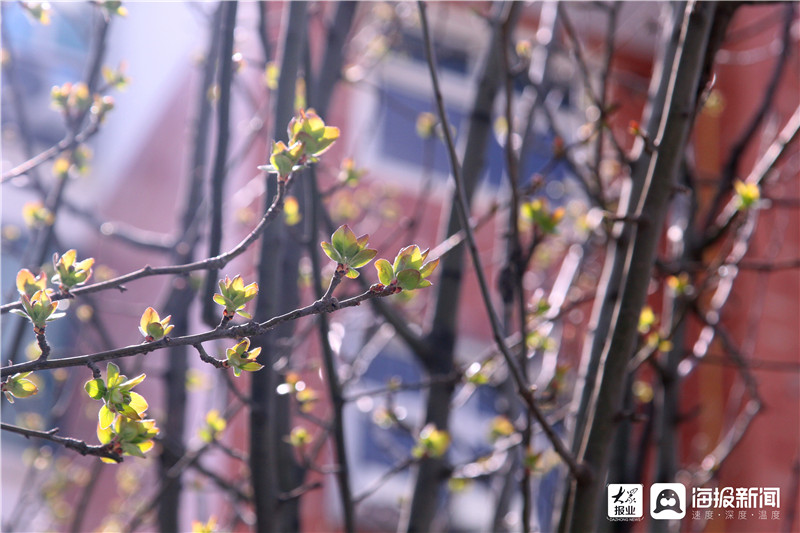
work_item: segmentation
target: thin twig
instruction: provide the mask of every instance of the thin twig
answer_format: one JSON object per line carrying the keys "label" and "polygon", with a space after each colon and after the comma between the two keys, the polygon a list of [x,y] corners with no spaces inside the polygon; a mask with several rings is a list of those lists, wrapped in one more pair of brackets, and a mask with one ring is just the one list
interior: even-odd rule
{"label": "thin twig", "polygon": [[[136,271],[105,281],[88,285],[71,290],[69,294],[57,293],[50,298],[55,301],[83,294],[89,294],[112,288],[124,289],[123,284],[127,282],[156,275],[183,274],[198,270],[203,270],[211,268],[222,268],[235,258],[244,253],[247,249],[260,235],[270,222],[275,219],[282,210],[286,192],[291,184],[291,177],[284,182],[279,180],[277,193],[270,207],[256,226],[240,243],[230,250],[217,256],[186,264],[160,267],[152,267],[148,265]],[[0,306],[0,314],[5,313],[13,309],[21,308],[21,302],[16,302]]]}
{"label": "thin twig", "polygon": [[119,463],[123,461],[122,456],[112,451],[106,446],[89,445],[85,442],[77,439],[62,437],[55,434],[60,430],[57,427],[47,431],[39,431],[25,428],[5,423],[1,423],[0,429],[25,436],[27,438],[33,437],[42,439],[56,443],[73,450],[85,456],[88,455],[111,459]]}
{"label": "thin twig", "polygon": [[[756,163],[744,182],[760,185],[772,171],[786,152],[789,145],[797,139],[800,132],[800,105],[794,111],[790,118],[775,140]],[[731,198],[703,239],[697,249],[704,249],[709,245],[717,241],[731,224],[739,211],[736,198]]]}
{"label": "thin twig", "polygon": [[198,343],[193,345],[198,352],[201,360],[204,362],[208,363],[219,369],[228,368],[228,363],[224,360],[218,359],[213,357],[209,355],[202,345],[202,343]]}
{"label": "thin twig", "polygon": [[365,499],[372,495],[392,477],[412,465],[417,460],[412,457],[408,457],[395,465],[383,474],[359,494],[354,497],[353,500],[354,504],[358,504]]}
{"label": "thin twig", "polygon": [[442,123],[445,142],[447,147],[457,192],[457,209],[461,224],[466,232],[466,240],[485,307],[489,316],[495,342],[503,355],[521,396],[534,416],[541,425],[547,437],[558,454],[567,465],[574,478],[584,479],[591,475],[586,466],[578,463],[548,422],[536,403],[532,390],[525,382],[508,348],[505,344],[500,323],[493,305],[475,239],[469,223],[469,208],[465,197],[463,180],[445,108],[433,57],[433,52],[425,6],[424,2],[419,0],[418,4],[427,61],[439,116]]}
{"label": "thin twig", "polygon": [[370,290],[340,302],[325,301],[321,300],[270,319],[260,323],[252,322],[222,330],[216,329],[197,334],[173,338],[166,337],[157,341],[73,357],[25,362],[4,367],[0,375],[4,377],[16,373],[87,365],[90,361],[94,363],[148,353],[172,346],[195,345],[212,340],[226,338],[241,338],[260,335],[269,331],[281,324],[299,319],[306,316],[332,312],[338,310],[360,305],[362,301],[389,296],[394,293],[393,287]]}
{"label": "thin twig", "polygon": [[15,167],[4,173],[0,179],[0,183],[4,183],[26,174],[41,165],[53,159],[65,151],[73,149],[90,138],[99,131],[99,127],[100,123],[97,119],[93,119],[86,128],[76,134],[69,134],[56,144],[23,162]]}

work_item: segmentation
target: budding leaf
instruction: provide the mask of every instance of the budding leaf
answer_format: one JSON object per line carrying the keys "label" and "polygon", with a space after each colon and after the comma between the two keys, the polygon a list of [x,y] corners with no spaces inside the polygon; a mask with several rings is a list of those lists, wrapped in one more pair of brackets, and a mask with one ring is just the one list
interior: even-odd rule
{"label": "budding leaf", "polygon": [[383,285],[389,285],[392,281],[394,273],[391,265],[386,259],[380,259],[375,262],[375,266],[378,272],[378,276],[380,281]]}

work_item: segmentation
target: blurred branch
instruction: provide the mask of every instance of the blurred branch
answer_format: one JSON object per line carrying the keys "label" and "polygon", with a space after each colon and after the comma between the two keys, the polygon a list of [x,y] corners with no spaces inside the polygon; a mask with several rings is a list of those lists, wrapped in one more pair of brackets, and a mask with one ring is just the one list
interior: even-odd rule
{"label": "blurred branch", "polygon": [[597,526],[597,505],[608,470],[611,444],[615,434],[617,413],[622,404],[627,365],[635,345],[639,317],[646,298],[660,235],[664,225],[673,183],[679,169],[697,103],[697,88],[702,85],[703,68],[707,55],[716,53],[709,45],[709,39],[719,21],[716,17],[717,4],[697,2],[688,5],[674,62],[669,67],[669,85],[663,114],[655,140],[658,150],[648,165],[640,195],[633,196],[634,216],[646,214],[649,223],[637,225],[632,231],[630,239],[615,244],[609,251],[615,266],[617,253],[623,258],[622,268],[615,269],[619,279],[607,279],[609,286],[619,287],[619,294],[609,298],[613,303],[608,329],[595,334],[594,342],[599,348],[598,372],[588,406],[584,429],[576,435],[579,458],[594,469],[595,477],[588,482],[580,480],[571,487],[559,531],[589,531]]}
{"label": "blurred branch", "polygon": [[735,422],[715,448],[702,461],[699,469],[693,476],[693,486],[702,486],[709,482],[716,474],[743,438],[755,417],[760,412],[762,405],[760,401],[756,399],[751,399],[737,417]]}
{"label": "blurred branch", "polygon": [[[514,130],[514,90],[510,51],[514,23],[510,13],[501,24],[499,34],[505,93],[504,117],[506,121],[507,133],[504,144],[505,165],[511,193],[508,212],[506,252],[505,262],[499,275],[498,284],[503,302],[503,321],[505,325],[503,337],[509,335],[513,329],[514,303],[518,304],[516,309],[518,317],[520,338],[527,339],[527,318],[523,278],[527,267],[527,257],[523,256],[519,224],[519,208],[522,200],[519,188],[520,173],[519,168],[519,156],[513,146]],[[532,512],[531,470],[523,467],[519,487],[522,498],[521,516],[520,521],[523,533],[530,532],[530,520]],[[523,414],[525,425],[521,432],[523,453],[527,454],[531,444],[532,431],[531,427],[532,421],[531,414],[527,412]],[[528,352],[526,342],[521,342],[518,357],[522,378],[528,383]],[[531,247],[531,252],[539,240],[534,232]]]}
{"label": "blurred branch", "polygon": [[794,4],[788,3],[783,6],[783,23],[781,39],[781,49],[777,56],[771,77],[769,79],[760,104],[752,118],[736,141],[731,146],[728,159],[723,168],[721,177],[714,198],[710,204],[702,228],[709,229],[724,199],[725,195],[731,191],[742,158],[746,148],[753,140],[757,131],[773,104],[783,74],[792,50],[791,43],[791,29],[794,19]]}
{"label": "blurred branch", "polygon": [[[191,450],[186,450],[177,462],[165,473],[159,479],[160,485],[156,491],[146,500],[136,508],[136,510],[130,517],[126,525],[120,530],[127,533],[131,533],[137,529],[143,520],[159,503],[165,491],[169,490],[170,486],[180,478],[186,469],[194,466],[201,458],[204,454],[213,449],[211,443],[207,442],[198,448]],[[242,403],[229,407],[223,415],[226,420],[231,420],[242,409]]]}
{"label": "blurred branch", "polygon": [[78,502],[73,511],[72,520],[69,530],[72,533],[79,533],[83,530],[83,522],[86,517],[86,512],[91,501],[93,493],[102,472],[103,463],[100,461],[95,461],[92,466],[88,481],[81,492]]}
{"label": "blurred branch", "polygon": [[354,504],[358,504],[375,493],[391,478],[409,467],[417,461],[414,457],[409,457],[397,463],[364,489],[362,492],[354,496],[353,500]]}
{"label": "blurred branch", "polygon": [[466,231],[466,240],[475,272],[479,283],[481,295],[489,317],[494,339],[507,364],[518,388],[518,392],[529,408],[557,453],[567,465],[572,475],[577,478],[585,478],[589,475],[584,465],[580,465],[571,454],[545,418],[535,401],[533,394],[517,366],[511,353],[505,343],[498,317],[494,309],[475,240],[469,224],[469,210],[464,193],[461,171],[454,145],[435,66],[426,13],[426,6],[422,1],[418,3],[427,60],[437,108],[443,127],[445,140],[457,189],[457,209],[462,226]]}
{"label": "blurred branch", "polygon": [[99,131],[100,127],[100,123],[94,115],[92,119],[84,129],[76,133],[71,132],[63,139],[56,144],[23,162],[3,174],[0,182],[1,184],[27,174],[41,165],[55,158],[62,153],[66,151],[71,150],[87,140]]}
{"label": "blurred branch", "polygon": [[[244,252],[260,235],[282,210],[286,192],[291,183],[291,176],[285,181],[279,180],[277,192],[270,207],[256,226],[240,243],[230,250],[217,256],[181,265],[161,267],[152,267],[148,265],[141,269],[113,279],[88,285],[71,290],[69,294],[58,293],[52,296],[53,301],[96,292],[116,287],[122,291],[126,290],[122,284],[131,281],[156,275],[177,274],[185,274],[193,271],[213,268],[220,269]],[[0,313],[6,313],[13,309],[18,309],[22,307],[21,303],[16,302],[0,306]]]}
{"label": "blurred branch", "polygon": [[[766,179],[768,175],[776,166],[780,160],[784,156],[789,145],[797,139],[800,132],[800,106],[793,111],[788,121],[775,140],[756,163],[744,182],[760,185]],[[714,243],[720,238],[731,223],[739,211],[736,199],[732,198],[724,208],[699,245],[699,249],[704,249],[709,245]]]}
{"label": "blurred branch", "polygon": [[77,205],[66,199],[62,201],[64,209],[80,217],[101,235],[113,238],[135,247],[163,253],[172,251],[177,243],[177,239],[171,236],[156,232],[137,228],[123,222],[102,221],[96,214],[96,208],[90,208]]}
{"label": "blurred branch", "polygon": [[[64,192],[70,180],[63,177],[56,180],[55,184],[48,192],[42,190],[43,204],[52,217],[52,223],[43,226],[33,233],[30,246],[25,249],[21,262],[22,266],[35,270],[40,269],[46,258],[55,235],[55,221],[62,206],[64,197]],[[100,65],[105,54],[109,22],[102,17],[96,17],[97,25],[92,38],[93,42],[90,49],[86,75],[84,79],[89,90],[89,95],[93,95],[100,72]],[[65,122],[69,132],[68,137],[75,137],[80,131],[85,118],[90,111],[91,107],[87,106],[83,112],[73,117],[65,113]],[[12,335],[12,340],[8,350],[8,360],[12,361],[19,349],[24,331],[24,324],[18,323]],[[71,151],[69,159],[69,165],[74,163],[75,154]],[[95,116],[91,115],[90,122],[96,120]]]}

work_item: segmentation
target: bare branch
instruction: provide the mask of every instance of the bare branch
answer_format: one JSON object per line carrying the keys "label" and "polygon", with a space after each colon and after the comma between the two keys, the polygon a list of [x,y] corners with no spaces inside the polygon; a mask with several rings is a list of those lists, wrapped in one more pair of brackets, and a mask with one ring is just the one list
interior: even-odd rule
{"label": "bare branch", "polygon": [[555,431],[550,425],[537,405],[532,391],[526,383],[509,350],[505,344],[501,326],[492,302],[480,257],[469,221],[469,209],[464,192],[460,166],[444,104],[433,57],[433,53],[424,1],[418,3],[428,66],[439,116],[443,126],[443,131],[457,191],[457,211],[465,232],[466,241],[478,280],[483,301],[490,319],[494,339],[506,362],[517,386],[518,392],[542,428],[557,453],[567,465],[572,475],[577,478],[585,478],[590,475],[587,469],[576,461]]}
{"label": "bare branch", "polygon": [[85,456],[88,455],[111,459],[119,463],[123,461],[122,456],[112,451],[106,446],[89,445],[85,442],[77,439],[62,437],[55,434],[60,430],[57,427],[47,431],[39,431],[25,428],[5,423],[0,423],[0,429],[25,436],[27,438],[37,438],[46,440],[60,445],[73,450]]}
{"label": "bare branch", "polygon": [[[113,279],[88,285],[72,290],[67,294],[62,293],[53,295],[52,299],[54,301],[97,292],[113,288],[125,290],[123,283],[151,276],[173,274],[184,274],[194,271],[215,268],[220,269],[247,250],[250,245],[257,239],[269,223],[273,221],[282,210],[286,192],[291,182],[291,177],[285,181],[279,180],[277,193],[271,205],[255,228],[237,245],[230,250],[217,256],[181,265],[158,267],[152,267],[148,265],[138,270]],[[6,313],[13,309],[22,308],[20,301],[0,306],[0,313]]]}

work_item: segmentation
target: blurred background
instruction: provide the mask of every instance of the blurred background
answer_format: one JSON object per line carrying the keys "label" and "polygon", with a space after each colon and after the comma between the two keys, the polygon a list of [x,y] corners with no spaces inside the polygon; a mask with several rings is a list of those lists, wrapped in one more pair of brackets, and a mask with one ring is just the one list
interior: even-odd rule
{"label": "blurred background", "polygon": [[[274,194],[274,182],[259,170],[296,109],[315,108],[342,136],[293,187],[278,224],[261,241],[218,273],[258,282],[270,303],[249,304],[258,321],[313,302],[334,269],[317,245],[345,222],[390,261],[402,246],[417,244],[434,258],[463,253],[461,225],[448,225],[454,191],[450,161],[433,95],[417,4],[404,2],[241,2],[231,15],[227,2],[87,3],[2,2],[2,304],[17,301],[14,280],[21,267],[52,274],[51,254],[73,249],[95,260],[91,284],[144,267],[186,263],[230,249],[253,229]],[[567,469],[523,405],[493,341],[493,332],[472,264],[464,254],[459,267],[439,265],[430,287],[290,325],[259,341],[266,370],[236,378],[201,361],[194,350],[174,348],[118,361],[126,375],[148,374],[140,388],[162,433],[148,456],[110,465],[42,440],[2,433],[2,524],[5,531],[265,530],[255,502],[258,387],[268,391],[270,415],[261,420],[274,438],[269,467],[285,462],[287,477],[273,482],[274,530],[330,531],[347,529],[336,444],[337,406],[331,402],[327,358],[335,362],[355,530],[385,531],[408,527],[428,513],[428,529],[440,531],[554,531],[567,484]],[[691,136],[683,152],[634,353],[607,483],[677,481],[692,487],[779,487],[780,506],[748,509],[746,516],[692,514],[668,529],[688,531],[796,531],[800,478],[800,238],[797,128],[800,81],[800,26],[795,3],[731,5],[711,63],[705,65]],[[465,175],[475,175],[469,193],[475,238],[508,343],[522,353],[521,363],[556,434],[570,443],[596,297],[603,292],[604,255],[613,242],[614,214],[638,175],[635,162],[652,150],[656,132],[646,130],[657,82],[686,3],[638,2],[430,3],[430,29],[445,105]],[[173,318],[177,335],[211,330],[203,300],[205,272],[147,278],[126,283],[126,291],[109,290],[60,302],[67,315],[46,328],[55,359],[141,343],[138,319],[148,305]],[[82,392],[91,371],[79,367],[36,373],[38,395],[2,405],[2,422],[96,443],[97,405]],[[73,116],[54,108],[52,89],[84,81],[90,94],[113,96],[113,107],[100,118],[86,111]],[[23,318],[2,315],[2,365],[39,357],[35,336]],[[422,427],[435,418],[435,399],[445,406],[449,444],[443,457],[414,455]],[[504,283],[514,225],[528,256],[517,290],[523,311],[508,305]],[[737,180],[760,184],[757,208],[736,211]],[[361,270],[366,286],[348,280],[337,293],[340,300],[378,281],[370,264]],[[602,530],[660,529],[646,515],[644,523],[600,522]],[[225,431],[204,440],[211,410],[227,421]],[[213,250],[214,204],[221,206],[221,249]],[[231,342],[213,341],[205,349],[221,358]],[[296,428],[309,431],[309,444],[290,444]],[[449,334],[449,348],[438,352],[436,334]],[[54,146],[40,165],[24,163]],[[435,483],[424,492],[419,486],[427,471]],[[509,144],[517,166],[509,173]],[[733,222],[714,234],[728,214]]]}

